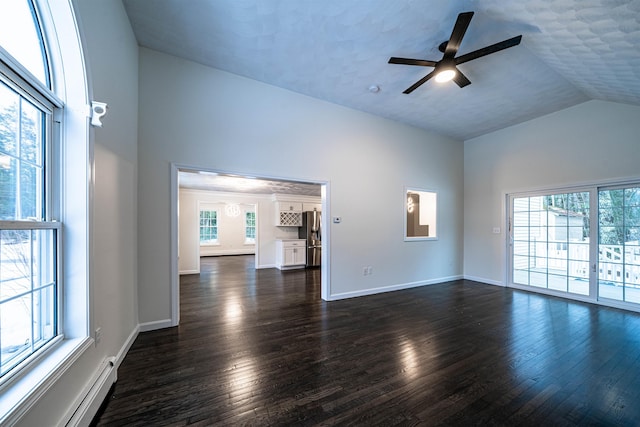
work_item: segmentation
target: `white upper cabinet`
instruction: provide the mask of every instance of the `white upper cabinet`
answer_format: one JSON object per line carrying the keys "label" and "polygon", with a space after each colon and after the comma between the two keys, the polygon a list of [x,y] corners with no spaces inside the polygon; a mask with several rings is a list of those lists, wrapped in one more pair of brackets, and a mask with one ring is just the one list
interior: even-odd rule
{"label": "white upper cabinet", "polygon": [[302,226],[302,210],[303,204],[298,202],[275,202],[275,226],[288,226],[297,227]]}

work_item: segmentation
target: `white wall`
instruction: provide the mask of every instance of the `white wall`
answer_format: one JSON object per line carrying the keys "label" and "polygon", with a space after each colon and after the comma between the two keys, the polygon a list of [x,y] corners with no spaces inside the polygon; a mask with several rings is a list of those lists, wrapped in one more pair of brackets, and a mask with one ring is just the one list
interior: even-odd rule
{"label": "white wall", "polygon": [[138,47],[121,2],[76,1],[75,5],[84,31],[84,43],[93,91],[93,99],[108,103],[109,110],[103,121],[105,127],[95,130],[95,188],[92,205],[93,211],[91,277],[91,326],[103,329],[101,342],[84,353],[73,365],[23,418],[19,425],[30,426],[57,425],[99,368],[106,357],[119,355],[137,329],[137,203],[137,141]]}
{"label": "white wall", "polygon": [[[139,216],[145,220],[139,222],[139,305],[141,323],[163,321],[170,318],[170,163],[269,177],[276,177],[315,182],[328,182],[330,215],[342,217],[342,224],[331,224],[330,273],[331,294],[335,296],[425,281],[435,281],[462,275],[462,229],[463,146],[461,142],[237,76],[141,47],[140,53]],[[439,241],[403,242],[404,185],[439,190]],[[365,277],[362,273],[363,266],[373,266],[373,274]]]}
{"label": "white wall", "polygon": [[[505,194],[515,192],[568,186],[627,178],[640,178],[640,144],[637,139],[640,134],[640,107],[601,101],[590,101],[561,111],[467,141],[464,145],[464,271],[465,277],[496,284],[504,284],[506,267],[505,206]],[[501,227],[501,234],[492,234],[492,227]]]}

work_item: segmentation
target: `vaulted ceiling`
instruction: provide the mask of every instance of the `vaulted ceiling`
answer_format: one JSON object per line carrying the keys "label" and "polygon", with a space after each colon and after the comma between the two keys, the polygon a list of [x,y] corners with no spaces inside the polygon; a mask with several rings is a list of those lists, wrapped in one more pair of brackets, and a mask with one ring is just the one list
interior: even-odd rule
{"label": "vaulted ceiling", "polygon": [[[123,0],[135,34],[140,45],[303,94],[464,140],[559,110],[592,99],[640,105],[640,0],[342,0]],[[437,46],[449,38],[458,13],[473,10],[474,16],[460,47],[459,54],[464,54],[517,35],[523,35],[520,45],[458,66],[473,84],[461,89],[452,82],[439,84],[431,80],[407,96],[403,91],[432,70],[427,67],[387,64],[390,56],[439,60],[442,56]],[[379,92],[369,91],[370,86],[379,86]]]}

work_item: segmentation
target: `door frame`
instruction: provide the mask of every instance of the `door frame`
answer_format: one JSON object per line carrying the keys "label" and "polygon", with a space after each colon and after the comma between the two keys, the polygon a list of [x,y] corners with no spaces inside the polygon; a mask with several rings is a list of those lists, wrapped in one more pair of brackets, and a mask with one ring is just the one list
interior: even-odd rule
{"label": "door frame", "polygon": [[[288,181],[321,185],[321,193],[322,213],[321,226],[323,230],[321,273],[321,299],[325,301],[329,300],[331,279],[330,274],[331,231],[329,226],[330,210],[330,182],[326,180],[315,180],[259,175],[235,171],[225,171],[217,169],[210,169],[172,162],[170,162],[170,238],[171,312],[171,326],[178,326],[180,319],[180,286],[178,262],[179,252],[179,223],[178,219],[179,203],[179,189],[178,176],[181,169],[204,171],[214,173],[227,174],[239,176],[250,176],[257,179]],[[258,236],[256,236],[256,260],[258,248]]]}
{"label": "door frame", "polygon": [[[506,215],[507,221],[506,228],[507,232],[506,235],[507,239],[506,244],[507,252],[506,267],[506,286],[512,288],[581,301],[594,303],[598,303],[597,284],[597,273],[593,273],[593,265],[598,263],[598,249],[597,245],[592,244],[593,233],[597,232],[598,220],[598,205],[597,200],[598,188],[595,186],[578,186],[569,188],[558,188],[547,190],[542,190],[519,192],[513,192],[506,195]],[[589,268],[589,295],[583,295],[566,291],[559,291],[547,288],[541,288],[533,286],[515,284],[513,278],[513,202],[514,198],[543,196],[557,194],[576,193],[579,192],[589,192],[589,227],[590,231],[589,258],[588,262]]]}

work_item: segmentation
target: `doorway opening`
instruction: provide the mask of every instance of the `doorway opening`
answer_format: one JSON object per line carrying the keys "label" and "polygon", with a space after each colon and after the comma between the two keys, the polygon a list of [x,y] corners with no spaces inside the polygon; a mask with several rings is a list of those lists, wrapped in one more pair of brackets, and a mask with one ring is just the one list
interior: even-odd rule
{"label": "doorway opening", "polygon": [[[299,179],[295,178],[250,175],[243,173],[196,168],[183,165],[171,164],[171,298],[172,326],[178,325],[180,316],[179,309],[180,274],[200,273],[201,238],[209,241],[205,254],[214,255],[228,255],[255,252],[255,269],[275,268],[275,241],[279,239],[298,238],[298,227],[283,227],[277,225],[274,217],[278,200],[299,200],[308,210],[317,209],[324,213],[321,217],[322,237],[322,260],[320,264],[321,284],[321,298],[326,301],[330,293],[330,231],[328,226],[329,210],[328,201],[329,181]],[[235,244],[222,239],[223,235],[218,228],[225,222],[230,225],[236,216],[235,226],[243,236],[236,236]],[[239,238],[243,239],[242,243],[237,242]]]}

